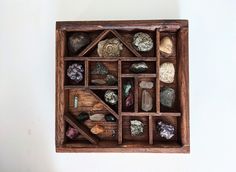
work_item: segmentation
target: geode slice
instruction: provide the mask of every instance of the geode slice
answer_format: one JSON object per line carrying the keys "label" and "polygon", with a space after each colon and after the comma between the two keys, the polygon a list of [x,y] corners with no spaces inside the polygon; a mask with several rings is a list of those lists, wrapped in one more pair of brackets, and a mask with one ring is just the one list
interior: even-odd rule
{"label": "geode slice", "polygon": [[78,130],[74,128],[69,126],[66,132],[66,136],[71,139],[75,139],[79,134],[79,131]]}
{"label": "geode slice", "polygon": [[141,136],[143,134],[144,130],[144,125],[141,121],[137,120],[131,120],[130,123],[131,136]]}
{"label": "geode slice", "polygon": [[173,88],[167,87],[165,87],[161,89],[160,96],[160,101],[161,105],[166,106],[164,107],[172,108],[174,106],[175,100],[175,90]]}
{"label": "geode slice", "polygon": [[68,49],[71,55],[72,54],[77,54],[81,48],[82,48],[90,43],[90,39],[88,34],[84,33],[75,33],[71,35],[68,40]]}
{"label": "geode slice", "polygon": [[158,131],[160,136],[168,140],[172,138],[173,138],[174,134],[175,131],[174,126],[167,124],[161,121],[158,122],[156,128],[157,126],[157,131]]}
{"label": "geode slice", "polygon": [[97,62],[94,69],[91,71],[91,74],[97,74],[104,75],[108,74],[108,70],[106,66],[99,62]]}
{"label": "geode slice", "polygon": [[149,34],[141,32],[136,33],[133,37],[133,41],[132,43],[134,47],[137,51],[145,52],[150,51],[153,47],[153,41]]}
{"label": "geode slice", "polygon": [[104,97],[106,102],[112,105],[116,105],[118,100],[118,97],[116,93],[112,90],[107,90],[105,93]]}
{"label": "geode slice", "polygon": [[107,78],[105,79],[107,84],[110,85],[116,85],[118,81],[116,77],[110,74],[109,74],[105,77]]}
{"label": "geode slice", "polygon": [[120,41],[120,40],[116,38],[111,38],[113,39],[106,39],[102,41],[101,40],[98,44],[97,52],[100,57],[119,57],[121,53],[121,52],[123,49],[123,45]]}
{"label": "geode slice", "polygon": [[139,63],[135,63],[130,66],[129,70],[132,72],[136,73],[140,73],[145,72],[148,68],[147,64],[145,62],[141,62]]}
{"label": "geode slice", "polygon": [[173,64],[168,62],[164,62],[166,63],[161,64],[159,73],[160,79],[162,82],[167,83],[172,83],[174,81],[175,73],[175,69]]}
{"label": "geode slice", "polygon": [[72,80],[77,83],[78,83],[83,80],[83,74],[84,70],[82,65],[80,64],[75,63],[71,65],[70,65],[67,70],[67,76]]}
{"label": "geode slice", "polygon": [[152,110],[153,106],[153,101],[152,97],[148,91],[144,90],[143,89],[142,96],[142,107],[141,105],[142,110],[147,112],[148,111]]}

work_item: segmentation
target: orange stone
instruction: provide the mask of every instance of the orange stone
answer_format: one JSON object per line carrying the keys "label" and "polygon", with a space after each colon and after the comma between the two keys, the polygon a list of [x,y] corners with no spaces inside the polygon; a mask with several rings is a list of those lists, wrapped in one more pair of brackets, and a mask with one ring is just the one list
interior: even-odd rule
{"label": "orange stone", "polygon": [[90,131],[94,134],[96,134],[96,135],[104,132],[104,130],[105,130],[103,126],[99,125],[96,124],[94,127],[92,127]]}

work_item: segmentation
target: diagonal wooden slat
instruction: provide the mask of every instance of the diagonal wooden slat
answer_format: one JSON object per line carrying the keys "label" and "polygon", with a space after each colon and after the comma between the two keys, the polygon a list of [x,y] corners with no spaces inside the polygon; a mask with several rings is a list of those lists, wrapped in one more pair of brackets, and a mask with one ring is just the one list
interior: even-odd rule
{"label": "diagonal wooden slat", "polygon": [[98,137],[91,133],[89,129],[89,127],[88,129],[85,125],[78,123],[76,119],[70,114],[66,114],[64,117],[65,121],[67,122],[73,127],[79,131],[80,134],[81,132],[81,136],[82,135],[89,141],[93,144],[98,144],[99,139],[98,138]]}

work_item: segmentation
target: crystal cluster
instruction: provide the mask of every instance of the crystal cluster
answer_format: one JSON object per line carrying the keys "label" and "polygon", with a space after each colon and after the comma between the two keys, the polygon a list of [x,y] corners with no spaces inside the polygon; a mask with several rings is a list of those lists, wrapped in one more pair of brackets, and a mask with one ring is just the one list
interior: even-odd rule
{"label": "crystal cluster", "polygon": [[82,65],[80,64],[75,63],[71,65],[70,65],[67,70],[67,76],[72,80],[77,83],[81,82],[83,79],[83,74],[84,70]]}
{"label": "crystal cluster", "polygon": [[168,140],[172,138],[173,138],[174,134],[175,131],[174,126],[167,124],[161,121],[160,120],[157,124],[157,129],[159,132],[160,136]]}

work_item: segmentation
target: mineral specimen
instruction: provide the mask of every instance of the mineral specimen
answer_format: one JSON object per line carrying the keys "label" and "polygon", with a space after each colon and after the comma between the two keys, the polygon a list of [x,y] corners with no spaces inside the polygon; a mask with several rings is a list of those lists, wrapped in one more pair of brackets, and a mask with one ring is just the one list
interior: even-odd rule
{"label": "mineral specimen", "polygon": [[162,55],[171,55],[173,51],[173,43],[171,38],[167,36],[166,36],[162,38],[160,44],[160,48],[159,48],[161,52],[161,53],[165,53]]}
{"label": "mineral specimen", "polygon": [[94,114],[89,116],[90,120],[93,121],[99,121],[103,120],[105,115],[103,114],[101,114],[97,113],[99,114]]}
{"label": "mineral specimen", "polygon": [[110,85],[116,85],[118,81],[116,77],[110,74],[109,74],[105,77],[107,78],[105,79],[107,84]]}
{"label": "mineral specimen", "polygon": [[172,88],[168,87],[164,87],[161,89],[160,96],[160,103],[164,106],[171,108],[173,107],[175,100],[175,90]]}
{"label": "mineral specimen", "polygon": [[142,93],[142,106],[141,107],[143,111],[148,111],[152,110],[153,104],[152,96],[150,94],[147,90],[143,90]]}
{"label": "mineral specimen", "polygon": [[132,86],[131,82],[128,82],[124,84],[123,87],[123,93],[125,97],[127,97],[129,93],[133,86]]}
{"label": "mineral specimen", "polygon": [[74,128],[69,126],[66,132],[66,136],[71,139],[75,139],[79,134],[78,130]]}
{"label": "mineral specimen", "polygon": [[106,116],[105,114],[105,120],[108,122],[116,122],[116,118],[111,114],[107,114]]}
{"label": "mineral specimen", "polygon": [[175,73],[175,69],[173,64],[168,62],[164,62],[166,63],[161,64],[159,73],[160,77],[160,80],[165,83],[172,83],[174,80]]}
{"label": "mineral specimen", "polygon": [[160,136],[168,140],[172,138],[174,135],[174,130],[175,132],[174,126],[167,124],[161,121],[160,120],[157,124],[157,129],[159,132]]}
{"label": "mineral specimen", "polygon": [[154,85],[153,82],[149,81],[141,81],[139,84],[140,88],[149,89],[153,88]]}
{"label": "mineral specimen", "polygon": [[81,48],[82,48],[90,43],[90,39],[88,35],[89,34],[83,33],[75,33],[71,35],[68,40],[68,48],[69,52],[73,55],[73,54],[77,54]]}
{"label": "mineral specimen", "polygon": [[100,57],[119,57],[121,53],[121,52],[123,49],[123,45],[120,41],[120,40],[116,38],[111,38],[113,39],[106,39],[102,41],[101,40],[98,44],[97,52]]}
{"label": "mineral specimen", "polygon": [[92,107],[92,111],[100,111],[104,109],[104,107],[102,103],[97,103]]}
{"label": "mineral specimen", "polygon": [[132,92],[131,91],[127,97],[126,97],[125,101],[125,105],[127,108],[131,107],[134,103],[134,97]]}
{"label": "mineral specimen", "polygon": [[89,114],[86,112],[81,112],[77,117],[77,121],[80,122],[84,122],[84,121],[89,119]]}
{"label": "mineral specimen", "polygon": [[106,84],[106,81],[103,79],[93,79],[92,78],[91,83],[97,85],[102,85]]}
{"label": "mineral specimen", "polygon": [[75,63],[71,65],[70,65],[67,70],[67,76],[76,83],[78,83],[83,80],[83,74],[84,70],[82,65],[80,64]]}
{"label": "mineral specimen", "polygon": [[94,127],[92,127],[90,131],[94,134],[96,134],[96,135],[104,132],[105,130],[103,126],[99,125],[96,124]]}
{"label": "mineral specimen", "polygon": [[117,104],[118,98],[117,94],[113,91],[111,90],[107,90],[105,93],[104,97],[106,102],[112,105],[113,105]]}
{"label": "mineral specimen", "polygon": [[74,108],[78,108],[78,96],[75,96],[74,99]]}
{"label": "mineral specimen", "polygon": [[148,68],[147,64],[145,62],[141,62],[139,63],[135,63],[130,66],[129,70],[132,72],[136,73],[140,73],[145,72]]}
{"label": "mineral specimen", "polygon": [[150,51],[153,47],[153,41],[151,37],[150,38],[149,34],[141,32],[136,33],[133,37],[133,41],[132,43],[134,47],[137,51],[145,52]]}
{"label": "mineral specimen", "polygon": [[97,74],[104,75],[108,74],[108,69],[106,68],[107,67],[102,64],[103,63],[97,62],[95,67],[91,72],[91,74]]}
{"label": "mineral specimen", "polygon": [[144,125],[141,121],[137,120],[131,120],[130,123],[131,136],[139,136],[143,134],[144,130]]}

